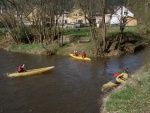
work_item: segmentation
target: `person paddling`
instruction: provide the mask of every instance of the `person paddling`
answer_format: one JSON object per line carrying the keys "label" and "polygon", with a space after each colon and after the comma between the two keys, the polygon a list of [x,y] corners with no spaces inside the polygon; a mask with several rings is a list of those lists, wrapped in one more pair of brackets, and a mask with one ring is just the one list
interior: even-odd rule
{"label": "person paddling", "polygon": [[78,56],[78,51],[75,51],[75,56]]}
{"label": "person paddling", "polygon": [[129,75],[129,69],[127,68],[125,68],[125,70],[121,72],[117,73],[114,73],[114,77],[116,77],[123,73],[125,73]]}
{"label": "person paddling", "polygon": [[84,59],[86,56],[86,54],[83,50],[82,52],[82,58]]}
{"label": "person paddling", "polygon": [[21,64],[23,65],[19,65],[17,70],[18,72],[19,73],[27,71],[26,70],[25,64]]}
{"label": "person paddling", "polygon": [[125,68],[124,72],[128,74],[129,74],[129,69],[127,68]]}

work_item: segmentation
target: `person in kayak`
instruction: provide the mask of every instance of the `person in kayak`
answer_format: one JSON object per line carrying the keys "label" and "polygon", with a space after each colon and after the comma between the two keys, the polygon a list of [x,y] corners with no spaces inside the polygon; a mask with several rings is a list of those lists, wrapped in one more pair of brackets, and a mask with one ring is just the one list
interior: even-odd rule
{"label": "person in kayak", "polygon": [[78,51],[75,51],[75,56],[78,56]]}
{"label": "person in kayak", "polygon": [[82,58],[85,58],[86,56],[86,55],[85,51],[82,51]]}
{"label": "person in kayak", "polygon": [[123,73],[125,73],[129,75],[129,69],[127,68],[125,68],[124,71],[118,73],[114,73],[114,77],[116,77]]}
{"label": "person in kayak", "polygon": [[77,56],[78,56],[78,51],[74,50],[74,55]]}
{"label": "person in kayak", "polygon": [[23,64],[17,67],[19,68],[17,69],[18,71],[18,73],[25,72],[26,71],[25,64]]}
{"label": "person in kayak", "polygon": [[127,67],[124,71],[124,73],[130,74],[129,73],[129,69]]}

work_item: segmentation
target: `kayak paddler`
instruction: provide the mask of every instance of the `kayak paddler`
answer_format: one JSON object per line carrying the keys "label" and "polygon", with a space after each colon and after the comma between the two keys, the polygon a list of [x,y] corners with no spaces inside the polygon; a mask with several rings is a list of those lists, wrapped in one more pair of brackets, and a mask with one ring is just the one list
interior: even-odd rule
{"label": "kayak paddler", "polygon": [[83,59],[87,56],[86,55],[85,51],[82,51],[82,57]]}
{"label": "kayak paddler", "polygon": [[27,71],[26,70],[25,64],[21,64],[23,65],[19,65],[17,70],[18,72],[19,73]]}

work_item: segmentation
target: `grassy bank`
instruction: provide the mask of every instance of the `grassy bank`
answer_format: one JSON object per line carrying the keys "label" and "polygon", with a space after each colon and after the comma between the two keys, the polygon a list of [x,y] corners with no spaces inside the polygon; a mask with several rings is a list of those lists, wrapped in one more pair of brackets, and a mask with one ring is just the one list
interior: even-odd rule
{"label": "grassy bank", "polygon": [[64,29],[63,34],[64,35],[72,36],[85,37],[89,37],[90,35],[89,31],[90,33],[90,31],[88,27],[86,28],[74,28]]}
{"label": "grassy bank", "polygon": [[112,91],[105,97],[103,101],[103,105],[101,109],[101,113],[150,113],[150,77],[150,63],[140,69],[136,74],[132,75],[132,77],[123,84],[116,89]]}
{"label": "grassy bank", "polygon": [[[76,28],[64,29],[63,33],[65,37],[66,36],[67,36],[71,39],[74,38],[74,41],[67,43],[64,42],[65,45],[64,46],[60,48],[58,44],[57,43],[53,44],[45,45],[43,47],[43,45],[39,43],[27,44],[14,44],[12,39],[7,39],[7,37],[5,36],[0,36],[0,48],[4,48],[9,51],[23,52],[25,53],[42,54],[47,54],[49,50],[50,52],[51,50],[52,54],[63,55],[67,55],[75,50],[79,51],[79,54],[82,50],[86,51],[87,55],[89,56],[93,56],[95,52],[94,46],[95,46],[93,42],[92,41],[88,43],[78,43],[78,40],[88,40],[91,38],[90,35],[90,31],[88,27],[86,28]],[[142,40],[138,42],[142,42],[147,38],[143,38],[139,35],[140,36],[136,35],[134,35],[134,33],[136,34],[137,30],[137,27],[127,27],[124,32],[125,34],[125,36],[130,37],[137,40]],[[115,28],[108,29],[107,34],[108,38],[111,37],[116,36],[120,31],[119,32],[119,27],[115,27]],[[96,29],[98,34],[101,35],[101,30],[98,28]],[[101,40],[101,37],[98,38]],[[134,45],[136,46],[136,42]],[[148,42],[147,40],[146,42]]]}
{"label": "grassy bank", "polygon": [[49,54],[48,51],[50,51],[54,54],[59,50],[59,46],[55,44],[47,45],[46,45],[39,43],[34,43],[30,44],[11,44],[4,47],[5,50],[9,51],[20,52],[32,54],[46,54],[44,55]]}
{"label": "grassy bank", "polygon": [[62,48],[58,50],[56,54],[58,55],[62,55],[65,56],[69,54],[69,53],[73,53],[75,49],[76,50],[77,50],[80,55],[84,49],[85,52],[86,50],[87,56],[88,56],[92,57],[94,54],[94,45],[91,41],[90,43],[73,43],[66,45]]}
{"label": "grassy bank", "polygon": [[41,44],[22,44],[16,45],[18,44],[14,44],[7,46],[6,50],[7,49],[9,51],[23,52],[28,53],[35,53],[40,54],[44,52],[45,51],[44,48],[43,49]]}

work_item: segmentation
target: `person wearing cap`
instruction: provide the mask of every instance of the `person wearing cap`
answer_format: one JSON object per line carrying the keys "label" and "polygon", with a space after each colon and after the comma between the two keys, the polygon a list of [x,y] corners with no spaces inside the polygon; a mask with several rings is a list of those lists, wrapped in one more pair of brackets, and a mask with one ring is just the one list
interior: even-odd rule
{"label": "person wearing cap", "polygon": [[19,65],[17,71],[18,69],[18,73],[25,72],[26,71],[25,66],[25,64],[21,64],[23,65]]}
{"label": "person wearing cap", "polygon": [[78,51],[75,51],[75,56],[78,56]]}

